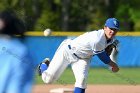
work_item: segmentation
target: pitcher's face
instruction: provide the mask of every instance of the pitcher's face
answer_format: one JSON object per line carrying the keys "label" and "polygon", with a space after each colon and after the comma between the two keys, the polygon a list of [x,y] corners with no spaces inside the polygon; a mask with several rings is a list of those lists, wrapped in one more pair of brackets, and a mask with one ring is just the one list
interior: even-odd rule
{"label": "pitcher's face", "polygon": [[107,39],[111,39],[117,34],[118,30],[113,28],[110,28],[105,26],[104,28],[105,34],[107,38]]}

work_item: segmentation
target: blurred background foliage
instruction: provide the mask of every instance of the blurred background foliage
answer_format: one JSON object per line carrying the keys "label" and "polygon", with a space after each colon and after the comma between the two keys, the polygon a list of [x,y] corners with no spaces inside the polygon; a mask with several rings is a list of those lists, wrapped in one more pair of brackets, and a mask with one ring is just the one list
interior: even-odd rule
{"label": "blurred background foliage", "polygon": [[45,29],[46,28],[50,28],[56,31],[87,31],[92,30],[99,29],[103,28],[105,20],[110,17],[114,17],[120,20],[121,26],[121,31],[140,31],[140,9],[140,0],[0,0],[0,11],[7,9],[10,9],[15,11],[19,17],[23,19],[25,21],[27,28],[28,31],[41,31]]}

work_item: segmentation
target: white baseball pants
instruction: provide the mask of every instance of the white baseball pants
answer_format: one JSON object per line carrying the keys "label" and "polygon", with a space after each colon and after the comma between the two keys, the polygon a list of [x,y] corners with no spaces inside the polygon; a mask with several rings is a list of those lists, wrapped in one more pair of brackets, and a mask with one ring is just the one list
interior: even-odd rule
{"label": "white baseball pants", "polygon": [[86,86],[87,81],[88,71],[90,60],[88,59],[79,59],[72,54],[71,50],[68,49],[68,44],[70,44],[71,40],[67,40],[63,41],[57,50],[47,70],[42,73],[42,79],[45,83],[49,84],[47,83],[51,83],[57,80],[69,64],[71,64],[74,75],[76,80],[75,85],[75,87],[84,88],[86,88],[87,84]]}

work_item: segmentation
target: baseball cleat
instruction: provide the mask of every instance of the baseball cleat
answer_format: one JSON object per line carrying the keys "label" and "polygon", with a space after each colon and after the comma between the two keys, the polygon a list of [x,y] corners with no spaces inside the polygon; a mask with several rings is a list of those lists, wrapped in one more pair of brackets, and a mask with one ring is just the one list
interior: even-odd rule
{"label": "baseball cleat", "polygon": [[47,70],[48,67],[50,63],[50,59],[49,58],[45,58],[38,66],[38,68],[37,68],[39,76],[41,76],[42,73],[46,70]]}

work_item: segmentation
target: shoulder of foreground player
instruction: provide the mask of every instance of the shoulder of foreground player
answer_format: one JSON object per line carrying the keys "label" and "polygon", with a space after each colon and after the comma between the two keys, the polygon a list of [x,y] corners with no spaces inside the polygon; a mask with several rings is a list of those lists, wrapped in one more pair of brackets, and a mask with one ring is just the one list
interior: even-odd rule
{"label": "shoulder of foreground player", "polygon": [[5,43],[7,44],[6,50],[7,50],[11,51],[14,55],[18,55],[19,57],[22,56],[26,55],[27,51],[28,53],[28,47],[27,49],[26,45],[23,45],[25,44],[18,39],[16,38],[11,38],[9,42]]}

